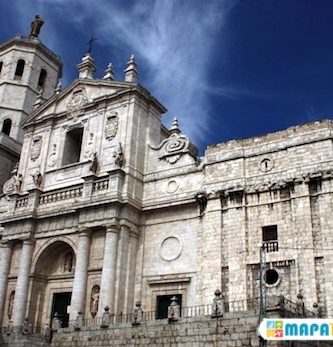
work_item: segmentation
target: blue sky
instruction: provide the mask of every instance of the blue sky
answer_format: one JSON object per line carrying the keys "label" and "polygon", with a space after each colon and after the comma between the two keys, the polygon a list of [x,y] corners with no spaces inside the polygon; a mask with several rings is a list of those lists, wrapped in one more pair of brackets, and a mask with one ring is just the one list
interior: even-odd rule
{"label": "blue sky", "polygon": [[41,41],[63,58],[64,70],[62,81],[64,86],[77,77],[76,65],[87,50],[87,42],[92,34],[98,38],[92,50],[98,69],[95,77],[101,77],[109,61],[113,63],[117,79],[123,79],[123,71],[130,55],[135,53],[140,74],[138,81],[163,103],[169,111],[164,118],[164,124],[169,127],[174,116],[178,117],[182,130],[203,150],[207,145],[234,139],[249,137],[320,119],[333,117],[333,0],[122,0],[1,0],[0,21],[1,25],[0,38],[1,43],[18,33],[25,36],[29,35],[30,23],[36,13],[40,14],[45,22],[40,35]]}

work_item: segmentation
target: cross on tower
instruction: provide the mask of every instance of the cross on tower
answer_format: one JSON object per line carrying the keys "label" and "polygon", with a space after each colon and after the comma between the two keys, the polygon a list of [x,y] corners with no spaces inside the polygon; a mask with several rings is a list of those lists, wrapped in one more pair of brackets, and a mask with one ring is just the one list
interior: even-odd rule
{"label": "cross on tower", "polygon": [[92,49],[93,42],[97,40],[97,38],[93,36],[91,36],[90,40],[88,42],[89,46],[88,47],[88,53],[91,53]]}

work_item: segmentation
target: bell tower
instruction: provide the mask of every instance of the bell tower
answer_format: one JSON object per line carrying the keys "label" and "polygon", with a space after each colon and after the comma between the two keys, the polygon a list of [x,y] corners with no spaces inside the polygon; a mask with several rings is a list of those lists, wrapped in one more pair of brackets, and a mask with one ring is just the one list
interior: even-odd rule
{"label": "bell tower", "polygon": [[52,96],[62,72],[62,64],[61,59],[44,45],[38,37],[43,21],[40,16],[36,15],[35,19],[31,24],[31,31],[29,36],[25,37],[18,35],[6,42],[0,45],[0,168],[0,190],[3,184],[8,178],[13,167],[19,158],[23,136],[22,122],[32,111],[36,102],[37,96],[39,101],[48,99]]}

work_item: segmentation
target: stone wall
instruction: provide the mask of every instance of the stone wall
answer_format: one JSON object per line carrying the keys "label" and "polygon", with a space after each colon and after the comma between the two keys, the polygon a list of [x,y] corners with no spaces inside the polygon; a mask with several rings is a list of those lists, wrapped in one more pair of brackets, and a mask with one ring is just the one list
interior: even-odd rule
{"label": "stone wall", "polygon": [[236,346],[259,346],[259,341],[256,335],[256,329],[259,317],[250,311],[248,313],[241,316],[235,314],[227,313],[225,318],[221,319],[213,319],[209,317],[203,317],[183,318],[178,322],[170,324],[166,319],[143,323],[138,326],[132,326],[131,323],[126,323],[105,329],[98,327],[83,328],[80,332],[74,332],[69,329],[65,329],[60,333],[55,333],[52,342],[52,347],[123,346],[192,346]]}

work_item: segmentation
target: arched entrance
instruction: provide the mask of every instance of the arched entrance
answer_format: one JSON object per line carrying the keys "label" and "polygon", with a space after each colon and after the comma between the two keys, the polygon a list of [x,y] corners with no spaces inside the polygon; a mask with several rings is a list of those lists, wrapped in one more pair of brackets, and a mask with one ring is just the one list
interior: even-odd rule
{"label": "arched entrance", "polygon": [[51,323],[51,319],[56,311],[64,327],[68,325],[69,312],[68,307],[70,305],[74,274],[75,262],[75,254],[72,247],[67,243],[61,240],[57,240],[46,247],[38,257],[35,265],[32,285],[30,306],[29,313],[29,321],[33,322],[36,332],[40,330]]}

